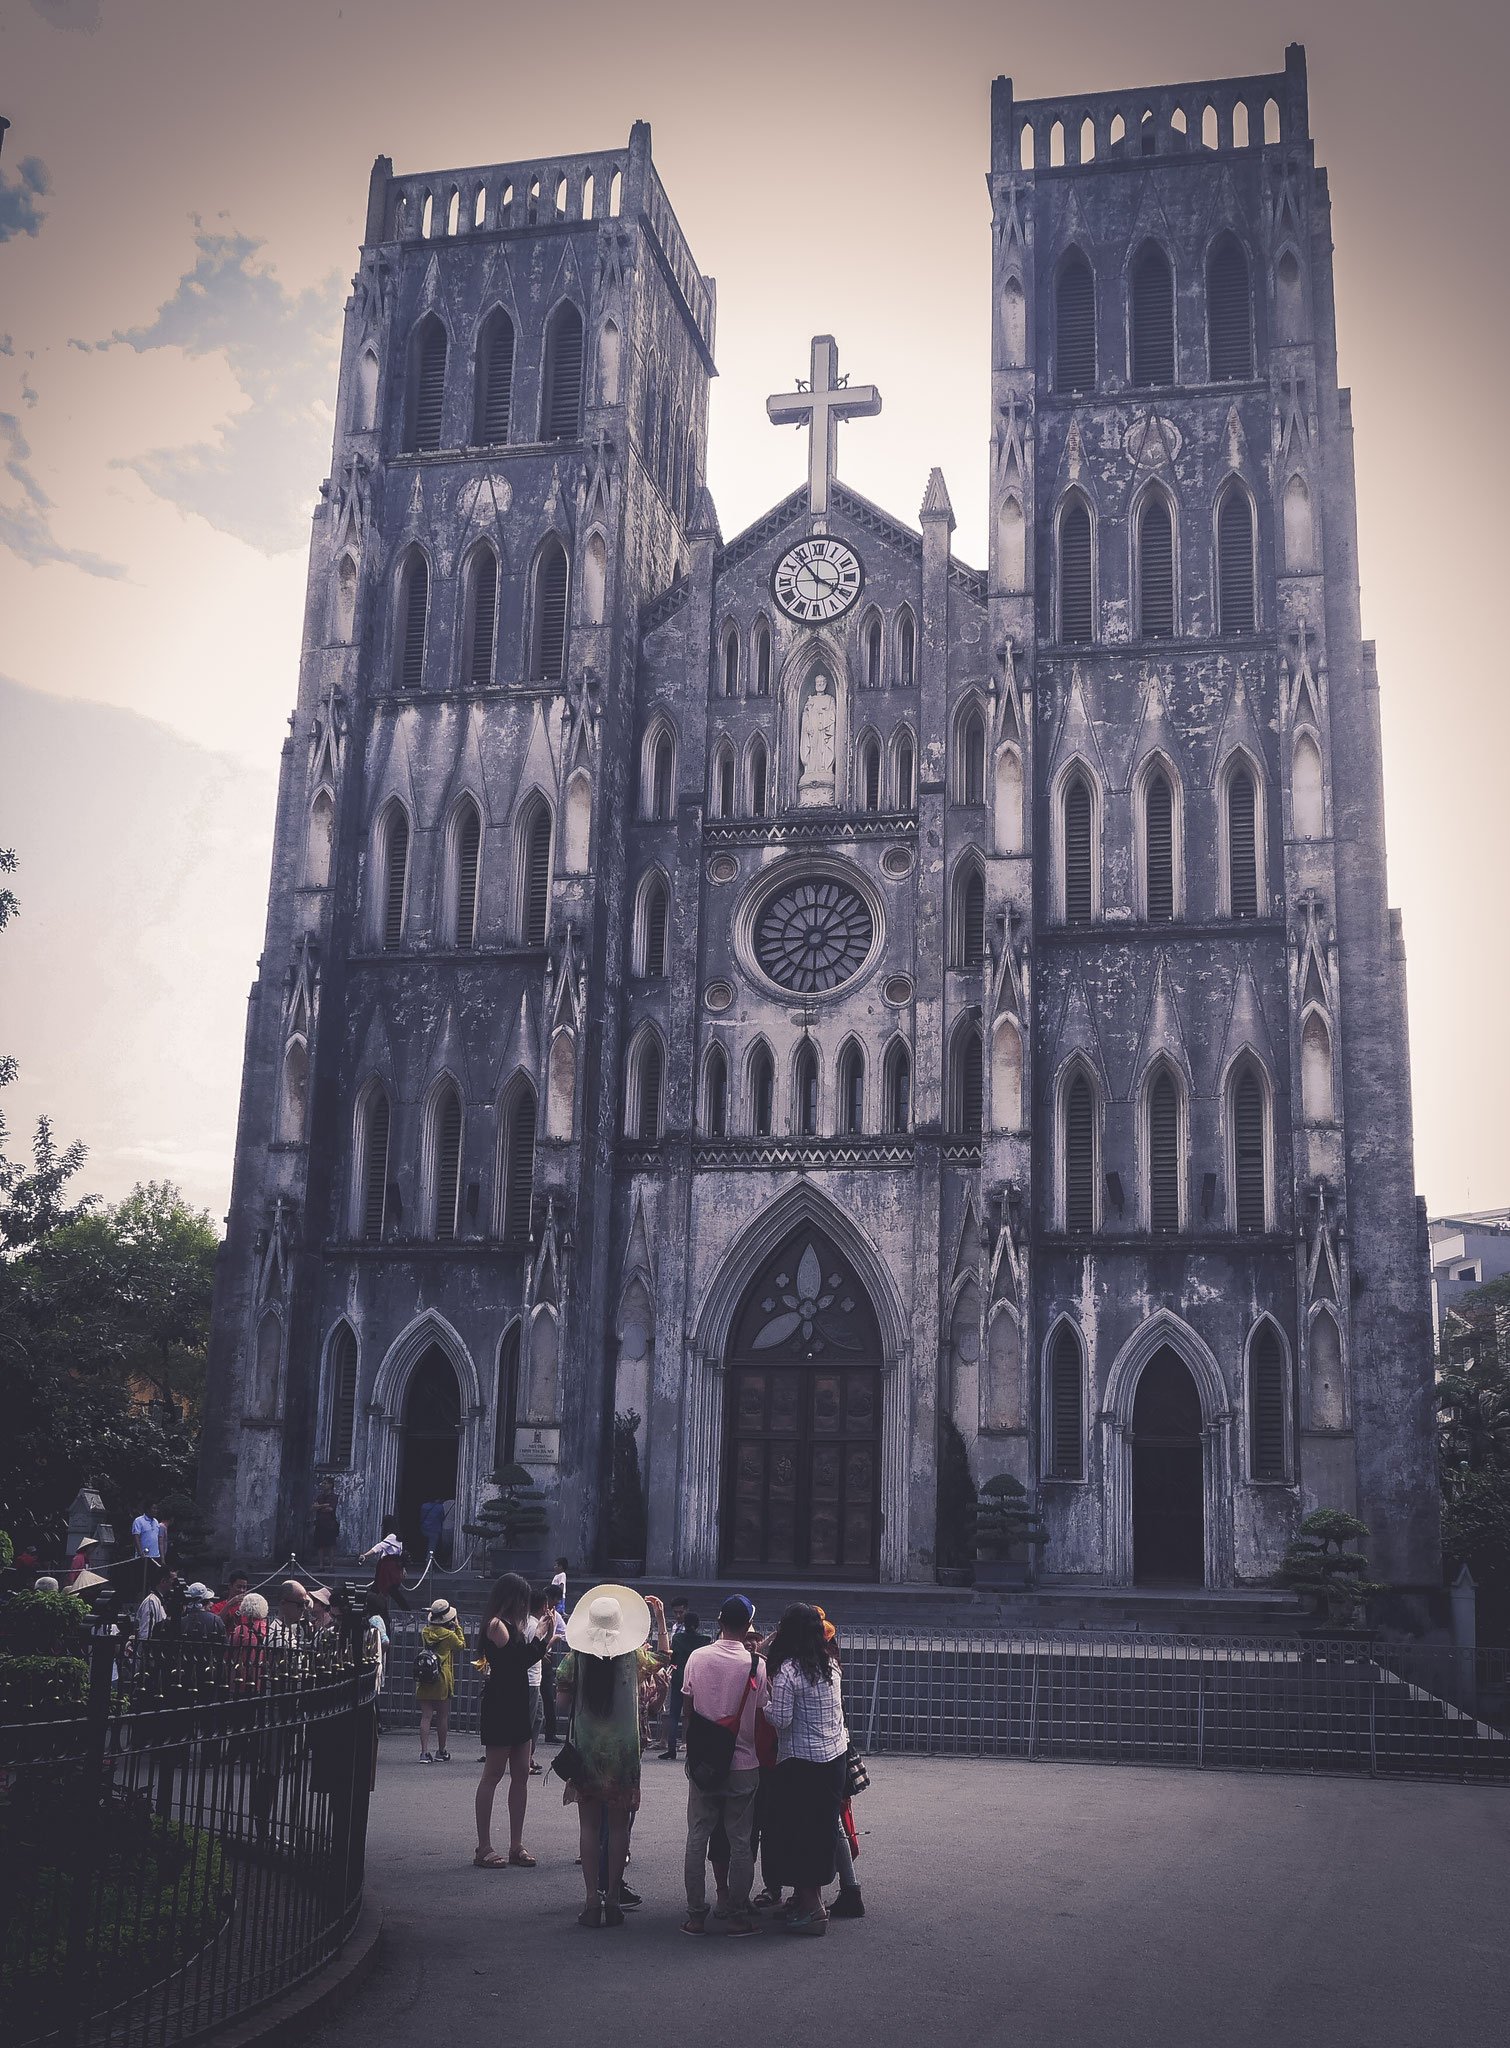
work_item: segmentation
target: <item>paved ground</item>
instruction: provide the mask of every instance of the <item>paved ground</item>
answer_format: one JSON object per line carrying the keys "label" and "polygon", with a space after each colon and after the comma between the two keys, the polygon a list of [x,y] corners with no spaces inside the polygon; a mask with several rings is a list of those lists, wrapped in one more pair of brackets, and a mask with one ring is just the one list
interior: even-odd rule
{"label": "paved ground", "polygon": [[515,2035],[533,2041],[680,2042],[717,2012],[717,2038],[885,2048],[943,2037],[1045,2048],[1285,2047],[1301,2041],[1356,2048],[1501,2048],[1510,2034],[1510,1793],[1462,1787],[999,1761],[875,1760],[872,1787],[856,1804],[867,1917],[805,1942],[773,1930],[736,1945],[678,1934],[684,1781],[680,1769],[648,1759],[631,1876],[646,1902],[620,1932],[579,1930],[574,1813],[562,1811],[555,1780],[535,1780],[526,1841],[540,1860],[537,1870],[474,1871],[470,1865],[475,1746],[463,1739],[452,1767],[416,1765],[409,1731],[388,1735],[372,1816],[368,1878],[387,1908],[384,1962],[347,2011],[312,2038],[316,2048],[380,2048]]}

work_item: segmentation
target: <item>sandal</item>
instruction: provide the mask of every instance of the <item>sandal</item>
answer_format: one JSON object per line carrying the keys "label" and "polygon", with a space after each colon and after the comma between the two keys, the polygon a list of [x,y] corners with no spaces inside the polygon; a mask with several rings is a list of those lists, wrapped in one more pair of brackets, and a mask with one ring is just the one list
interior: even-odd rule
{"label": "sandal", "polygon": [[706,1934],[706,1912],[699,1914],[689,1913],[688,1917],[680,1924],[680,1931],[684,1934],[691,1936],[702,1936]]}
{"label": "sandal", "polygon": [[600,1901],[594,1901],[585,1905],[578,1917],[578,1926],[590,1929],[599,1929],[602,1925],[602,1905]]}
{"label": "sandal", "polygon": [[788,1915],[784,1924],[786,1932],[799,1935],[820,1936],[827,1934],[828,1916],[821,1907],[811,1912]]}
{"label": "sandal", "polygon": [[725,1929],[727,1935],[733,1937],[745,1937],[759,1935],[763,1930],[761,1923],[748,1915],[736,1915],[729,1919]]}
{"label": "sandal", "polygon": [[509,1866],[531,1868],[536,1867],[536,1859],[522,1848],[510,1850],[507,1860]]}
{"label": "sandal", "polygon": [[491,1849],[485,1852],[479,1848],[474,1854],[473,1867],[481,1869],[493,1869],[506,1867],[508,1859]]}

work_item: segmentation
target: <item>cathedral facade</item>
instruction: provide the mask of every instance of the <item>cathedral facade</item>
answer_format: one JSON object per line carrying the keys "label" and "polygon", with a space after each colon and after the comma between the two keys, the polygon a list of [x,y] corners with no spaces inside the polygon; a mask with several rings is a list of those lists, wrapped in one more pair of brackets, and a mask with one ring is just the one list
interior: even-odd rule
{"label": "cathedral facade", "polygon": [[1047,102],[993,86],[989,566],[957,560],[948,490],[935,469],[914,523],[869,504],[836,477],[839,425],[881,410],[820,335],[805,379],[768,409],[807,431],[807,482],[728,542],[705,484],[715,307],[637,127],[618,151],[413,177],[378,159],[345,329],[333,467],[315,515],[299,696],[284,749],[266,941],[251,997],[233,1198],[217,1296],[202,1486],[226,1545],[246,1557],[305,1547],[313,1489],[332,1477],[351,1548],[393,1512],[416,1544],[423,1501],[454,1500],[457,1557],[497,1467],[524,1463],[548,1499],[547,1551],[606,1557],[617,1416],[621,1494],[634,1436],[648,1569],[692,1578],[932,1581],[961,1473],[1016,1476],[1041,1507],[1046,1582],[1224,1588],[1263,1580],[1312,1506],[1360,1512],[1376,1577],[1438,1583],[1426,1225],[1413,1186],[1402,932],[1386,895],[1377,679],[1360,627],[1349,396],[1337,385],[1328,192],[1309,137],[1303,52],[1275,75]]}

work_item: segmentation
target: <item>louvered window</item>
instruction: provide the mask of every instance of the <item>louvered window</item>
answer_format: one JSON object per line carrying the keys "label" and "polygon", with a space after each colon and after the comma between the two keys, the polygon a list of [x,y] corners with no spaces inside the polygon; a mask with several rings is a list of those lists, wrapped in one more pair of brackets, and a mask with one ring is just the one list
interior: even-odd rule
{"label": "louvered window", "polygon": [[961,765],[960,776],[962,801],[968,805],[980,805],[984,800],[984,724],[978,712],[971,712],[964,721],[961,730]]}
{"label": "louvered window", "polygon": [[1089,510],[1079,498],[1073,498],[1065,507],[1061,517],[1059,535],[1060,609],[1060,638],[1067,643],[1081,644],[1090,642],[1093,637],[1092,574],[1092,536]]}
{"label": "louvered window", "polygon": [[462,1125],[461,1104],[454,1090],[447,1089],[437,1107],[435,1122],[435,1238],[441,1241],[451,1241],[457,1233],[460,1156]]}
{"label": "louvered window", "polygon": [[520,1353],[520,1327],[516,1322],[507,1333],[500,1348],[495,1423],[495,1470],[514,1462],[516,1421],[518,1405]]}
{"label": "louvered window", "polygon": [[408,819],[401,810],[390,812],[385,839],[385,883],[383,945],[386,950],[396,949],[402,944],[409,837]]}
{"label": "louvered window", "polygon": [[657,460],[657,479],[660,490],[665,493],[668,487],[671,448],[673,433],[671,414],[671,393],[669,385],[662,395]]}
{"label": "louvered window", "polygon": [[415,390],[410,446],[411,451],[434,451],[441,445],[447,348],[447,336],[439,321],[432,319],[425,324],[419,337],[415,358]]}
{"label": "louvered window", "polygon": [[662,978],[666,971],[667,895],[664,887],[657,881],[648,892],[645,910],[644,971],[647,978]]}
{"label": "louvered window", "polygon": [[880,784],[880,748],[873,742],[865,747],[863,763],[864,803],[867,811],[875,812],[879,810]]}
{"label": "louvered window", "polygon": [[983,874],[972,862],[963,879],[957,957],[961,968],[970,969],[980,966],[985,954],[985,890]]}
{"label": "louvered window", "polygon": [[796,1076],[796,1089],[799,1135],[816,1137],[818,1129],[819,1101],[819,1076],[816,1056],[810,1048],[805,1048],[798,1057]]}
{"label": "louvered window", "polygon": [[428,567],[424,557],[416,552],[408,561],[403,583],[402,638],[400,682],[405,689],[417,689],[423,684],[428,594]]}
{"label": "louvered window", "polygon": [[343,1322],[338,1328],[330,1349],[330,1407],[327,1452],[328,1462],[338,1466],[349,1466],[352,1458],[357,1390],[358,1350],[356,1336],[350,1325]]}
{"label": "louvered window", "polygon": [[1247,260],[1240,245],[1231,239],[1223,241],[1213,253],[1208,270],[1208,324],[1209,372],[1212,382],[1245,380],[1253,375],[1249,284]]}
{"label": "louvered window", "polygon": [[655,369],[652,363],[645,395],[641,434],[645,463],[648,471],[653,475],[655,463],[656,431],[659,412],[657,379]]}
{"label": "louvered window", "polygon": [[545,439],[553,441],[570,441],[580,438],[583,353],[583,331],[581,318],[574,306],[566,305],[559,310],[551,329],[548,350],[546,423]]}
{"label": "louvered window", "polygon": [[1284,1480],[1285,1476],[1285,1396],[1283,1351],[1273,1326],[1265,1322],[1253,1339],[1249,1351],[1252,1477],[1256,1480]]}
{"label": "louvered window", "polygon": [[478,434],[479,444],[487,447],[508,443],[511,418],[515,336],[513,326],[506,313],[497,312],[489,324],[482,354],[482,388]]}
{"label": "louvered window", "polygon": [[1071,778],[1064,792],[1064,880],[1066,921],[1071,924],[1089,924],[1093,909],[1092,872],[1092,805],[1090,789],[1079,774]]}
{"label": "louvered window", "polygon": [[506,1240],[517,1243],[529,1239],[532,1208],[537,1111],[535,1097],[529,1088],[521,1086],[515,1096],[509,1115],[505,1160],[503,1235]]}
{"label": "louvered window", "polygon": [[1094,1228],[1095,1100],[1089,1081],[1082,1072],[1072,1078],[1064,1098],[1065,1229],[1072,1233],[1090,1233]]}
{"label": "louvered window", "polygon": [[658,821],[667,821],[672,814],[673,743],[669,734],[664,734],[657,740],[654,756],[652,800],[652,817]]}
{"label": "louvered window", "polygon": [[1147,245],[1136,261],[1132,278],[1132,383],[1143,386],[1169,386],[1175,382],[1173,275],[1166,255],[1155,245]]}
{"label": "louvered window", "polygon": [[1145,808],[1146,909],[1149,921],[1171,921],[1174,913],[1173,833],[1173,800],[1171,786],[1163,773],[1155,773],[1146,787]]}
{"label": "louvered window", "polygon": [[492,679],[497,607],[497,562],[490,549],[484,548],[475,558],[473,567],[471,648],[468,670],[471,683],[486,684]]}
{"label": "louvered window", "polygon": [[1256,630],[1252,514],[1249,499],[1241,489],[1233,488],[1223,497],[1218,516],[1218,595],[1219,631],[1224,634],[1248,633]]}
{"label": "louvered window", "polygon": [[726,697],[733,697],[737,695],[738,679],[738,636],[731,630],[726,637],[724,645],[723,666],[723,692]]}
{"label": "louvered window", "polygon": [[897,760],[897,801],[899,811],[910,811],[914,805],[913,776],[913,753],[910,743],[904,742],[898,747]]}
{"label": "louvered window", "polygon": [[365,1241],[376,1242],[382,1239],[385,1230],[388,1161],[390,1128],[390,1106],[385,1094],[377,1090],[369,1099],[364,1122],[362,1237]]}
{"label": "louvered window", "polygon": [[763,1049],[756,1054],[751,1066],[752,1122],[755,1135],[769,1135],[772,1129],[773,1115],[774,1069],[770,1055]]}
{"label": "louvered window", "polygon": [[1057,353],[1056,358],[1056,387],[1060,393],[1090,392],[1094,389],[1096,377],[1094,286],[1089,264],[1076,252],[1067,259],[1059,273],[1056,296]]}
{"label": "louvered window", "polygon": [[477,888],[480,842],[480,819],[476,810],[469,805],[460,819],[456,839],[457,870],[455,943],[458,949],[471,950],[475,941]]}
{"label": "louvered window", "polygon": [[726,752],[719,757],[717,772],[717,789],[718,815],[724,819],[734,816],[735,802],[735,765],[732,753]]}
{"label": "louvered window", "polygon": [[565,554],[559,543],[552,539],[544,548],[537,564],[535,582],[535,633],[536,655],[533,674],[540,680],[558,681],[563,677],[567,602],[568,568]]}
{"label": "louvered window", "polygon": [[1239,1233],[1262,1233],[1267,1227],[1263,1092],[1257,1076],[1249,1069],[1241,1074],[1233,1091],[1234,1150],[1236,1227]]}
{"label": "louvered window", "polygon": [[979,1135],[983,1127],[983,1065],[980,1034],[972,1028],[965,1028],[956,1041],[958,1068],[956,1088],[956,1128],[964,1135]]}
{"label": "louvered window", "polygon": [[1053,1346],[1050,1373],[1050,1469],[1054,1479],[1077,1480],[1083,1476],[1082,1380],[1080,1349],[1073,1332],[1062,1326]]}
{"label": "louvered window", "polygon": [[549,811],[541,803],[531,818],[526,832],[523,902],[523,944],[532,947],[541,947],[546,943],[549,903],[552,823]]}
{"label": "louvered window", "polygon": [[709,1055],[705,1071],[706,1128],[711,1136],[724,1137],[727,1132],[728,1071],[725,1056],[720,1048],[714,1046]]}
{"label": "louvered window", "polygon": [[1139,563],[1140,631],[1144,638],[1172,637],[1174,633],[1174,575],[1172,522],[1168,503],[1156,492],[1146,500],[1139,524]]}
{"label": "louvered window", "polygon": [[757,630],[756,643],[756,694],[763,697],[770,695],[771,641],[768,629],[763,625]]}
{"label": "louvered window", "polygon": [[866,635],[866,685],[872,689],[880,687],[881,677],[882,631],[879,619],[872,619],[868,625]]}
{"label": "louvered window", "polygon": [[863,1131],[864,1103],[864,1065],[859,1051],[851,1046],[841,1066],[840,1089],[844,1131],[850,1134],[857,1134]]}
{"label": "louvered window", "polygon": [[752,751],[750,766],[751,806],[752,814],[756,817],[764,817],[766,810],[767,759],[764,747],[758,744]]}
{"label": "louvered window", "polygon": [[641,1050],[638,1066],[639,1089],[637,1135],[642,1142],[653,1143],[658,1141],[660,1135],[662,1080],[662,1057],[660,1043],[654,1036],[647,1036]]}
{"label": "louvered window", "polygon": [[887,1125],[892,1132],[904,1133],[910,1129],[910,1060],[904,1047],[895,1047],[889,1057],[887,1073]]}
{"label": "louvered window", "polygon": [[1230,904],[1232,917],[1251,918],[1258,916],[1256,840],[1256,793],[1253,778],[1246,769],[1238,769],[1230,778],[1228,786],[1228,825]]}
{"label": "louvered window", "polygon": [[1155,1232],[1176,1232],[1180,1225],[1179,1097],[1175,1081],[1166,1070],[1156,1076],[1149,1092],[1149,1137],[1150,1221]]}
{"label": "louvered window", "polygon": [[901,687],[908,688],[912,687],[914,680],[915,654],[915,627],[911,614],[904,614],[901,622],[900,637],[899,679]]}

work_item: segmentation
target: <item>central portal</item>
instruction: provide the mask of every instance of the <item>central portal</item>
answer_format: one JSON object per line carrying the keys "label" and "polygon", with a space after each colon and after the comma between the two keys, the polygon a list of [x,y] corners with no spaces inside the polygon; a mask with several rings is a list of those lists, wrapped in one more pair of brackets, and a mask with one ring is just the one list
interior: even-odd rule
{"label": "central portal", "polygon": [[1204,1487],[1201,1404],[1193,1378],[1179,1356],[1166,1344],[1148,1362],[1138,1380],[1134,1399],[1132,1451],[1134,1578],[1136,1584],[1155,1586],[1200,1586],[1204,1584]]}
{"label": "central portal", "polygon": [[449,1564],[449,1542],[441,1532],[441,1505],[454,1505],[458,1476],[461,1399],[456,1373],[442,1349],[431,1344],[413,1370],[405,1400],[402,1455],[397,1504],[400,1531],[409,1554],[423,1558],[432,1543],[442,1564]]}
{"label": "central portal", "polygon": [[777,1577],[788,1574],[875,1579],[879,1571],[880,1505],[881,1340],[875,1313],[853,1270],[823,1233],[805,1225],[761,1268],[735,1319],[727,1360],[720,1567],[726,1572]]}

